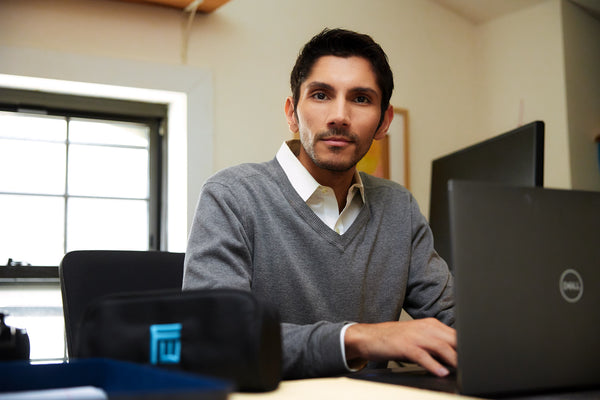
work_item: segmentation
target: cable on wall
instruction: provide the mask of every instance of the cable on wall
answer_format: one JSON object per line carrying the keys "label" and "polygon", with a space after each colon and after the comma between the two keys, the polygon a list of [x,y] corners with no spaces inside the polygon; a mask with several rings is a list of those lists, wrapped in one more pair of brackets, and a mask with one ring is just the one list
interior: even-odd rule
{"label": "cable on wall", "polygon": [[187,65],[187,58],[189,39],[191,32],[191,27],[197,11],[200,6],[205,0],[193,0],[186,6],[184,10],[184,14],[189,13],[183,32],[181,52],[182,63]]}

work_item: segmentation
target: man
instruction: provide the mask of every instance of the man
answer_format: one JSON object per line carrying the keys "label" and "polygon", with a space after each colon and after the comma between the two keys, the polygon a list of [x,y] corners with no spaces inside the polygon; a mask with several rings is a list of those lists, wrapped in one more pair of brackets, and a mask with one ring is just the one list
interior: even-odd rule
{"label": "man", "polygon": [[[286,99],[285,112],[291,132],[299,134],[300,140],[285,142],[273,160],[258,164],[246,164],[221,171],[207,181],[203,187],[190,235],[185,264],[184,289],[226,287],[247,289],[278,306],[282,322],[283,372],[285,379],[338,374],[363,368],[368,362],[399,360],[416,362],[438,376],[448,375],[448,366],[456,367],[456,334],[450,326],[454,321],[452,278],[445,263],[434,251],[431,232],[412,195],[399,184],[356,172],[356,163],[365,155],[373,141],[384,138],[393,117],[393,109],[389,103],[393,87],[393,78],[385,53],[369,36],[341,29],[325,30],[307,43],[297,60],[291,75],[292,96]],[[414,317],[413,321],[398,321],[402,308]]]}

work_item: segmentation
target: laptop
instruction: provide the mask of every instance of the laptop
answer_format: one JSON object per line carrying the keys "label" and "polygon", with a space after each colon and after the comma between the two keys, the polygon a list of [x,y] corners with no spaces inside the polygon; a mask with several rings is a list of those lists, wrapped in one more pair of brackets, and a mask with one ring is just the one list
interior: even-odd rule
{"label": "laptop", "polygon": [[449,204],[453,262],[455,269],[456,317],[458,364],[455,379],[439,379],[422,372],[399,373],[393,370],[361,373],[366,379],[491,398],[510,397],[544,393],[544,399],[572,398],[574,392],[600,397],[600,192],[590,192],[536,188],[507,187],[502,185],[477,182],[451,181],[449,185]]}

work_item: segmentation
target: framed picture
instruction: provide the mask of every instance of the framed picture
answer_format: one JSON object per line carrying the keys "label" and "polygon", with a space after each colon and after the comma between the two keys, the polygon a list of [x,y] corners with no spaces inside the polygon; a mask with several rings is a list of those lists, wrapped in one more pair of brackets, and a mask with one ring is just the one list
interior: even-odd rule
{"label": "framed picture", "polygon": [[357,169],[374,176],[390,179],[390,138],[388,133],[382,140],[374,140],[368,152],[357,165]]}
{"label": "framed picture", "polygon": [[394,116],[387,135],[381,140],[374,142],[366,156],[358,163],[357,168],[361,171],[380,177],[393,180],[408,188],[410,184],[409,133],[409,119],[408,110],[401,108],[394,107]]}

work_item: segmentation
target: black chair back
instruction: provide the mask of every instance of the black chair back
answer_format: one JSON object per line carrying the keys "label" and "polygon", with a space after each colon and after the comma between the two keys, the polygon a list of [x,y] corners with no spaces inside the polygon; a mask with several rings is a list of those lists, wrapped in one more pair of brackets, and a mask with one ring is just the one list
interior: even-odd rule
{"label": "black chair back", "polygon": [[77,337],[79,325],[87,306],[93,301],[105,295],[121,293],[182,288],[184,253],[178,253],[154,251],[126,251],[86,250],[69,252],[64,256],[59,269],[68,353],[70,358],[77,358],[75,342]]}

